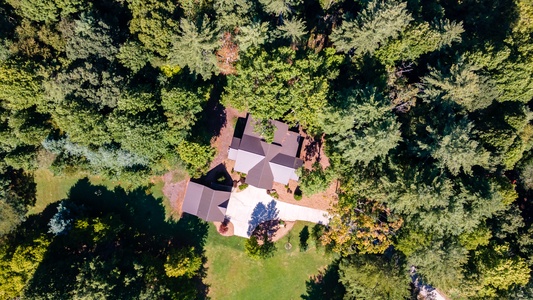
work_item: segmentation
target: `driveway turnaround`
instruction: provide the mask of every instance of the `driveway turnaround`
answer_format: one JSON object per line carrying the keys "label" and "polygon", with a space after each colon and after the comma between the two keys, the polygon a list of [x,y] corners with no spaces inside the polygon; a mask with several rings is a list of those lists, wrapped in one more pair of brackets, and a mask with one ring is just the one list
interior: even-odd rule
{"label": "driveway turnaround", "polygon": [[294,221],[301,220],[325,225],[329,223],[328,215],[326,211],[290,204],[276,200],[266,193],[266,189],[260,189],[249,185],[244,191],[236,192],[232,192],[226,211],[226,215],[234,226],[234,234],[238,236],[249,238],[251,234],[257,225],[265,221],[276,219],[287,221]]}

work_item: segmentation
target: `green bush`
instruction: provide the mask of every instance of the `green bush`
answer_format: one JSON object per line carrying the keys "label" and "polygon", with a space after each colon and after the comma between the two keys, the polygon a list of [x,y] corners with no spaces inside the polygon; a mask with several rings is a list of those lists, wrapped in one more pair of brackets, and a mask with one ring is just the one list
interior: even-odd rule
{"label": "green bush", "polygon": [[255,259],[259,259],[260,257],[260,248],[261,248],[259,244],[256,236],[252,235],[245,243],[245,253],[251,258]]}
{"label": "green bush", "polygon": [[[245,246],[245,251],[248,256],[254,259],[264,259],[269,258],[273,256],[277,248],[265,232],[263,235],[258,237],[254,234],[246,241]],[[259,244],[259,240],[262,240],[262,245]]]}
{"label": "green bush", "polygon": [[298,170],[298,174],[300,178],[300,185],[299,187],[304,195],[309,196],[325,191],[329,186],[331,182],[335,177],[334,173],[331,168],[326,168],[326,170],[323,170],[319,163],[315,163],[312,170],[309,170],[302,167]]}
{"label": "green bush", "polygon": [[298,201],[302,200],[302,196],[303,197],[301,193],[294,193],[294,199]]}
{"label": "green bush", "polygon": [[219,183],[224,183],[226,179],[225,175],[221,172],[217,174],[216,179],[217,177],[216,181]]}
{"label": "green bush", "polygon": [[241,191],[246,189],[249,185],[246,183],[244,183],[238,186]]}
{"label": "green bush", "polygon": [[198,177],[204,174],[208,171],[210,163],[214,156],[216,151],[212,147],[203,145],[193,142],[184,141],[178,145],[177,149],[180,157],[183,162],[185,162],[188,171],[191,177]]}

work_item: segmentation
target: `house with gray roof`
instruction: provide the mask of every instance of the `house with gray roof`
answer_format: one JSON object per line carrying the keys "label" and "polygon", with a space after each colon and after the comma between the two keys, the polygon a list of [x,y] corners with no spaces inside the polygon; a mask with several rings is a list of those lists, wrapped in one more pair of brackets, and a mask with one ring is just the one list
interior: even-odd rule
{"label": "house with gray roof", "polygon": [[188,184],[187,189],[182,208],[183,212],[197,216],[206,221],[213,222],[211,221],[223,222],[225,218],[227,206],[230,198],[230,191],[224,191],[214,190],[206,186],[190,181]]}
{"label": "house with gray roof", "polygon": [[234,171],[247,174],[245,182],[256,187],[266,189],[272,189],[273,182],[277,182],[283,184],[288,184],[289,180],[297,180],[299,179],[295,171],[303,165],[303,160],[297,157],[301,139],[300,135],[296,132],[290,131],[287,124],[277,121],[270,121],[275,129],[273,142],[268,144],[254,129],[256,122],[248,114],[242,136],[234,136],[229,151],[228,158],[235,161]]}

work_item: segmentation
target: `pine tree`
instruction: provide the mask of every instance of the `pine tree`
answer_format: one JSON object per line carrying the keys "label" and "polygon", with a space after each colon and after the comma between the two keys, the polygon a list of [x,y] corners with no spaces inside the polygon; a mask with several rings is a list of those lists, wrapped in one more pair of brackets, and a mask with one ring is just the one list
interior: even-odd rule
{"label": "pine tree", "polygon": [[204,18],[198,27],[193,22],[183,19],[180,25],[180,36],[174,40],[172,49],[168,56],[168,60],[171,65],[177,65],[183,68],[188,67],[190,72],[201,76],[205,79],[209,79],[214,74],[218,74],[217,61],[214,51],[218,48],[220,43],[216,36],[216,30],[212,27],[207,18]]}
{"label": "pine tree", "polygon": [[355,55],[360,56],[366,54],[372,54],[381,46],[382,46],[390,39],[398,37],[406,28],[413,18],[406,8],[407,2],[390,1],[386,2],[372,1],[367,6],[357,17],[356,20],[345,19],[341,26],[333,30],[331,37],[337,51],[349,52],[353,50]]}
{"label": "pine tree", "polygon": [[259,1],[263,6],[264,10],[268,13],[276,16],[280,18],[286,17],[291,14],[295,6],[300,4],[302,0],[261,0]]}
{"label": "pine tree", "polygon": [[499,98],[499,94],[495,87],[494,83],[488,77],[478,74],[479,68],[461,61],[457,64],[453,64],[450,68],[449,74],[444,74],[440,71],[432,68],[429,75],[425,76],[422,80],[422,84],[424,96],[431,100],[440,98],[446,101],[452,101],[462,106],[468,111],[473,111],[485,108],[491,104],[495,99]]}
{"label": "pine tree", "polygon": [[241,51],[246,51],[251,47],[259,47],[264,44],[269,40],[269,28],[268,23],[265,22],[261,23],[253,23],[249,25],[244,26],[239,28],[239,34],[235,37]]}
{"label": "pine tree", "polygon": [[283,32],[282,36],[290,40],[294,46],[295,45],[301,42],[303,37],[307,34],[305,21],[297,18],[292,19],[284,21],[283,25],[279,26],[278,29]]}

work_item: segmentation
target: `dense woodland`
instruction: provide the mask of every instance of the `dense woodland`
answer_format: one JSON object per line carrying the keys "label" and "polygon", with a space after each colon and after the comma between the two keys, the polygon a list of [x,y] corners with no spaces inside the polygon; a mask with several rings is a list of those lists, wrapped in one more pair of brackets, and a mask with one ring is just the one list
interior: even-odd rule
{"label": "dense woodland", "polygon": [[[533,299],[533,282],[530,275],[533,264],[532,192],[533,188],[533,112],[533,0],[372,0],[110,0],[0,0],[0,235],[0,298],[31,298],[193,299],[203,297],[201,242],[191,241],[191,230],[205,235],[205,226],[193,220],[182,220],[175,225],[147,223],[145,227],[133,227],[134,212],[145,213],[146,195],[138,188],[150,178],[176,168],[186,168],[193,177],[204,173],[215,153],[209,143],[213,134],[202,125],[209,118],[208,103],[213,102],[250,112],[260,123],[266,137],[270,132],[269,118],[301,126],[310,136],[324,137],[326,150],[332,163],[328,170],[302,170],[302,191],[311,194],[325,188],[334,176],[341,181],[339,201],[332,211],[334,217],[321,239],[340,257],[334,269],[343,287],[330,296],[351,299],[408,299],[412,293],[411,271],[423,282],[438,288],[452,299]],[[32,172],[43,166],[57,174],[90,173],[121,181],[125,187],[95,198],[74,189],[67,200],[43,213],[42,219],[25,215],[36,199]],[[84,181],[87,189],[100,190]]]}

